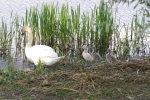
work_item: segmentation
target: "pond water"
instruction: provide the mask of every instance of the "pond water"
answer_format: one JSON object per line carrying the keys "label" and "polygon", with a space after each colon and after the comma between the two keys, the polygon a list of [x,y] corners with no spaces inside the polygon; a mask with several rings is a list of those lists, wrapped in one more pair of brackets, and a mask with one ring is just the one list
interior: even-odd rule
{"label": "pond water", "polygon": [[[99,0],[59,0],[55,1],[57,0],[0,0],[0,28],[2,24],[2,18],[3,18],[5,23],[6,21],[8,26],[9,27],[11,15],[12,10],[14,15],[16,12],[18,16],[19,14],[20,20],[23,17],[25,17],[26,8],[27,6],[27,10],[28,9],[33,6],[37,6],[38,4],[38,9],[40,9],[42,5],[43,1],[45,4],[51,2],[57,3],[57,1],[58,1],[59,7],[61,7],[63,3],[67,4],[67,2],[70,9],[71,5],[75,10],[78,4],[79,5],[80,3],[81,15],[84,12],[88,12],[90,13],[92,7],[93,9],[96,4],[98,7],[99,3]],[[116,19],[119,24],[119,19],[120,21],[120,26],[121,26],[125,23],[126,25],[130,24],[132,20],[133,14],[135,14],[136,10],[140,8],[139,6],[137,9],[133,9],[133,8],[136,3],[136,1],[129,6],[126,4],[122,4],[122,3],[118,5],[119,4],[115,4],[113,7],[113,14],[115,17],[115,11],[116,7],[118,7],[118,11],[116,15]],[[22,69],[23,69],[23,65],[22,60],[19,59],[16,63],[15,61],[14,64],[19,70]],[[0,66],[1,70],[4,66],[7,66],[7,62],[2,62],[2,59],[0,59]],[[122,37],[124,36],[124,30],[121,31]]]}
{"label": "pond water", "polygon": [[[21,1],[23,0],[0,0],[1,4],[0,2],[0,19],[2,19],[3,16],[4,21],[8,23],[8,26],[10,21],[11,15],[12,10],[14,15],[16,13],[18,13],[16,14],[20,16],[21,19],[21,17],[25,17],[26,8],[27,6],[27,10],[28,9],[33,6],[37,6],[37,4],[39,9],[40,9],[42,5],[43,1],[46,4],[50,2],[58,3],[56,2],[58,1],[59,7],[61,7],[63,3],[67,4],[68,3],[69,8],[72,7],[75,9],[76,9],[77,5],[79,5],[80,3],[81,14],[84,12],[89,12],[90,14],[91,8],[93,9],[95,5],[99,6],[99,0],[74,0],[76,1],[71,0],[57,0],[57,1],[55,0],[25,0]],[[135,14],[138,9],[141,8],[139,5],[137,9],[134,9],[133,8],[136,3],[137,2],[132,3],[129,7],[128,4],[119,3],[121,4],[117,5],[119,4],[115,4],[113,7],[114,14],[115,16],[115,11],[116,7],[118,7],[118,11],[116,15],[116,19],[119,20],[120,18],[120,25],[121,23],[120,27],[121,26],[125,23],[126,25],[132,21],[133,14]],[[0,21],[0,27],[1,25],[1,20]]]}
{"label": "pond water", "polygon": [[2,70],[8,67],[8,66],[12,66],[13,65],[17,70],[28,69],[26,70],[30,69],[31,70],[35,67],[32,65],[27,65],[23,64],[23,63],[22,59],[18,57],[19,58],[14,58],[15,61],[14,62],[10,62],[1,58],[0,59],[0,69]]}

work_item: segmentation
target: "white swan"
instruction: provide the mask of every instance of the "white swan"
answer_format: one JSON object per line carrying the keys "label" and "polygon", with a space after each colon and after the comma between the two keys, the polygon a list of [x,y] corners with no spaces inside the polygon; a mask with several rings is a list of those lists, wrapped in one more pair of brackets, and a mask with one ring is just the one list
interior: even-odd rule
{"label": "white swan", "polygon": [[83,58],[87,61],[93,61],[95,59],[87,52],[87,48],[86,45],[83,45],[82,47],[84,50],[82,53]]}
{"label": "white swan", "polygon": [[33,35],[31,29],[27,26],[23,26],[22,29],[22,35],[26,32],[28,32],[29,36],[29,40],[25,48],[25,52],[26,56],[30,62],[34,63],[37,67],[38,64],[40,60],[41,64],[50,66],[51,65],[55,64],[56,63],[57,63],[64,58],[64,56],[58,57],[57,53],[54,51],[54,49],[48,46],[44,45],[39,45],[31,46],[32,44],[33,39]]}

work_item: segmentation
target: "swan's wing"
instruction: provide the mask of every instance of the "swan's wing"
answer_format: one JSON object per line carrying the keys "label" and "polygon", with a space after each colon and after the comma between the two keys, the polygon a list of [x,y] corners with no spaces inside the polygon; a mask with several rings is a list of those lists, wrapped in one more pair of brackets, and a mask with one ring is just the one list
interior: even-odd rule
{"label": "swan's wing", "polygon": [[38,58],[50,57],[53,58],[58,57],[57,53],[54,51],[55,50],[50,47],[43,45],[36,45],[32,47],[25,51],[29,53],[27,54],[31,54],[29,55],[36,58]]}
{"label": "swan's wing", "polygon": [[142,59],[133,58],[132,57],[131,62],[136,63],[147,63]]}
{"label": "swan's wing", "polygon": [[64,59],[64,56],[60,56],[62,57],[52,58],[42,58],[41,60],[44,64],[48,65],[52,65],[57,63],[63,59]]}
{"label": "swan's wing", "polygon": [[114,61],[118,61],[117,60],[114,56],[110,54],[106,54],[106,60],[110,63]]}
{"label": "swan's wing", "polygon": [[100,53],[92,53],[92,55],[95,61],[96,60],[103,60],[99,54]]}
{"label": "swan's wing", "polygon": [[39,63],[40,60],[41,62],[41,64],[50,66],[51,65],[55,64],[62,60],[62,58],[63,60],[65,56],[60,56],[62,57],[53,58],[49,57],[41,58],[37,58],[34,60],[34,64],[37,66]]}
{"label": "swan's wing", "polygon": [[82,54],[84,59],[91,61],[93,61],[95,59],[88,53],[83,52]]}
{"label": "swan's wing", "polygon": [[54,49],[48,46],[42,45],[36,45],[31,48],[38,49],[51,52],[55,52]]}

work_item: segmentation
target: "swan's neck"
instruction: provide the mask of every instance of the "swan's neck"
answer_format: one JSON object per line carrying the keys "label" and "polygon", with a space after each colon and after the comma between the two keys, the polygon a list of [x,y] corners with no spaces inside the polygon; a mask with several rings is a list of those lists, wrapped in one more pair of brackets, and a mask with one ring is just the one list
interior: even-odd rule
{"label": "swan's neck", "polygon": [[84,52],[87,53],[87,48],[86,49],[85,47]]}
{"label": "swan's neck", "polygon": [[127,59],[128,63],[131,59],[129,56]]}
{"label": "swan's neck", "polygon": [[92,53],[95,53],[94,49],[92,49]]}
{"label": "swan's neck", "polygon": [[111,55],[111,52],[109,52],[107,53]]}
{"label": "swan's neck", "polygon": [[31,29],[30,28],[25,31],[27,31],[29,35],[29,39],[27,44],[26,47],[27,48],[31,48],[33,39],[33,35]]}

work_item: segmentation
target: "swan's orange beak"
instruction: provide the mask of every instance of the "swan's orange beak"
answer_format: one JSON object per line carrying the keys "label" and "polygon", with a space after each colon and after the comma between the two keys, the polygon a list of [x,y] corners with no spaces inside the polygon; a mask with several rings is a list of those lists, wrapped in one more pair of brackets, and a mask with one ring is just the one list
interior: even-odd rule
{"label": "swan's orange beak", "polygon": [[21,29],[22,34],[21,34],[23,38],[24,34],[24,33]]}
{"label": "swan's orange beak", "polygon": [[22,35],[23,38],[24,35],[23,31],[21,35]]}

